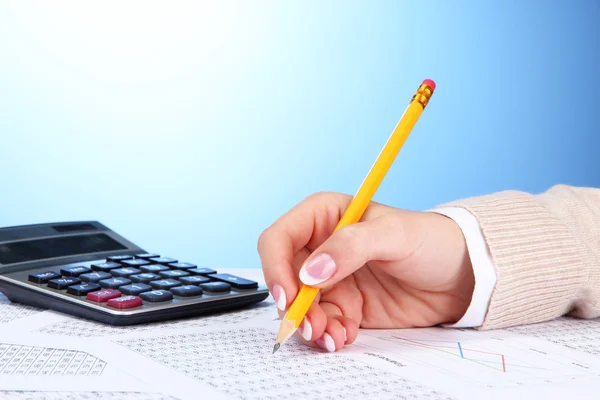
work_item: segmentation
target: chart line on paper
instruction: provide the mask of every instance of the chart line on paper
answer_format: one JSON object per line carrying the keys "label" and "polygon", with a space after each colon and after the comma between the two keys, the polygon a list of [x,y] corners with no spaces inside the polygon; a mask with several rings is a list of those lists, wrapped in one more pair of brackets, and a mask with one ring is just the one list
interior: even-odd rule
{"label": "chart line on paper", "polygon": [[[397,336],[391,336],[389,337],[379,337],[379,339],[397,342],[401,342],[405,344],[443,352],[480,365],[505,373],[507,372],[507,364],[504,354],[463,347],[460,341],[454,342],[446,341],[424,340],[414,340]],[[484,360],[466,356],[465,352],[475,353],[497,357],[497,361],[491,360]],[[439,343],[454,343],[451,345],[433,344],[436,342]],[[491,365],[488,364],[499,364],[499,366]],[[524,367],[530,368],[527,366],[519,366]]]}

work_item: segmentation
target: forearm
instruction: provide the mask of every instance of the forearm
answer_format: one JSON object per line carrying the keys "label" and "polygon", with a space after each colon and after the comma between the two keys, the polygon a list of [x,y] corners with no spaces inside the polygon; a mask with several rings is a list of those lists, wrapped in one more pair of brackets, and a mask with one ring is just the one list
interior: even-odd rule
{"label": "forearm", "polygon": [[442,207],[456,207],[466,210],[477,219],[493,265],[496,280],[481,329],[490,329],[549,320],[568,313],[585,318],[600,317],[600,189],[555,186],[545,193],[536,195],[515,191],[507,191],[448,203]]}

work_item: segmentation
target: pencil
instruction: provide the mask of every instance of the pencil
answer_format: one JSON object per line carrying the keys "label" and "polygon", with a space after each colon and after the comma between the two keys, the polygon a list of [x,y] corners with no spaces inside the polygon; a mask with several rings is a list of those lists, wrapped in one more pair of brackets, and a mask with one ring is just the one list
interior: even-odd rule
{"label": "pencil", "polygon": [[[376,160],[336,227],[334,232],[345,226],[355,223],[359,221],[407,138],[431,98],[436,86],[433,80],[425,79],[414,94],[405,111]],[[281,322],[272,353],[276,352],[285,341],[291,337],[298,328],[319,291],[319,289],[307,285],[303,285]]]}

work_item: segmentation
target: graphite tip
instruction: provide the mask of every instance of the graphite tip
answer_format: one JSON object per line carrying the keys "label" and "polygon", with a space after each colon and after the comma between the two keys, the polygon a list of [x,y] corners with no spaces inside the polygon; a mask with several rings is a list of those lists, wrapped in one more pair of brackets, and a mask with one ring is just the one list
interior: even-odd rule
{"label": "graphite tip", "polygon": [[280,347],[280,343],[276,343],[274,346],[272,354],[276,352]]}

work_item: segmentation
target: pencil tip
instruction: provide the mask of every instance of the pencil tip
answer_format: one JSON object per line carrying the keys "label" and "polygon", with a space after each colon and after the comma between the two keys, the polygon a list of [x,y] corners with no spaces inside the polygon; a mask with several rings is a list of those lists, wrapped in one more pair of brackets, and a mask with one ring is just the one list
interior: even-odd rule
{"label": "pencil tip", "polygon": [[273,350],[272,354],[276,352],[280,347],[280,343],[276,343],[273,349]]}

